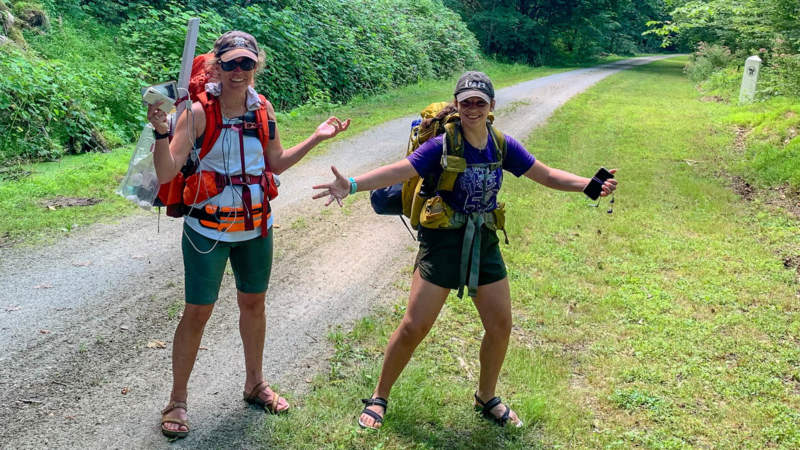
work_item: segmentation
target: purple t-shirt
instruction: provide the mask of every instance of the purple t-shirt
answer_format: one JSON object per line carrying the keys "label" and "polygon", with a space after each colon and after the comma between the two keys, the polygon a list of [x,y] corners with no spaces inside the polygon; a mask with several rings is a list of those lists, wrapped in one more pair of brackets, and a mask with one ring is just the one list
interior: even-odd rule
{"label": "purple t-shirt", "polygon": [[[507,150],[502,169],[490,170],[485,167],[468,167],[465,172],[459,174],[452,192],[443,191],[439,193],[447,203],[457,211],[467,213],[482,211],[487,212],[497,208],[496,197],[502,183],[503,169],[507,170],[519,178],[533,166],[536,158],[530,153],[517,141],[505,134]],[[444,134],[427,141],[407,158],[421,177],[432,176],[437,177],[442,172],[441,161]],[[486,148],[480,151],[471,145],[464,139],[464,157],[468,165],[495,162],[495,145],[490,133]]]}

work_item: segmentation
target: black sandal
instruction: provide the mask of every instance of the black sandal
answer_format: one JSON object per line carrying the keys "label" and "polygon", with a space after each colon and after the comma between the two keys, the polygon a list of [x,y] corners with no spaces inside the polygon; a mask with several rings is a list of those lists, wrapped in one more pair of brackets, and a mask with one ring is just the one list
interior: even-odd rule
{"label": "black sandal", "polygon": [[[375,411],[368,409],[369,406],[376,405],[383,407],[384,410],[383,413],[385,416],[387,409],[388,405],[388,401],[384,398],[380,397],[369,398],[360,400],[365,404],[365,408],[362,410],[361,414],[366,414],[371,417],[375,420],[375,424],[382,424],[383,420],[383,417]],[[377,430],[379,427],[365,425],[361,420],[359,415],[358,423],[361,428],[373,429]]]}
{"label": "black sandal", "polygon": [[[509,419],[511,408],[504,404],[502,405],[505,406],[505,411],[502,416],[498,417],[491,413],[491,410],[498,405],[503,403],[500,397],[494,397],[484,403],[478,396],[476,391],[474,395],[475,400],[477,403],[475,406],[476,411],[480,411],[483,417],[494,422],[501,427],[505,426]],[[515,426],[520,428],[523,424],[522,422],[518,417],[518,421]]]}

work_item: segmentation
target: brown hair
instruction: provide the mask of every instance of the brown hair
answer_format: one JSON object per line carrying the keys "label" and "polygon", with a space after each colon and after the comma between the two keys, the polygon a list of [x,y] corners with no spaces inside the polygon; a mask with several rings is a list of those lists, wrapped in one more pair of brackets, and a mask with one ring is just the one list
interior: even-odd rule
{"label": "brown hair", "polygon": [[454,103],[452,103],[443,108],[437,115],[432,118],[425,119],[421,122],[420,127],[421,130],[424,130],[428,128],[435,122],[441,122],[444,118],[453,113],[457,111],[457,109]]}

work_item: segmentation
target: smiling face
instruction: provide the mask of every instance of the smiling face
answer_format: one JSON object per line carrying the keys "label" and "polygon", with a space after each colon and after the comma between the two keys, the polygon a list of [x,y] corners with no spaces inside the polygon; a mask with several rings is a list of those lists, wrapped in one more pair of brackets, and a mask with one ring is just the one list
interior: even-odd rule
{"label": "smiling face", "polygon": [[488,102],[484,99],[478,96],[474,96],[455,102],[458,110],[462,126],[470,128],[477,127],[482,127],[486,123],[489,114],[493,109],[495,105],[495,101]]}
{"label": "smiling face", "polygon": [[231,88],[246,88],[254,83],[255,63],[252,59],[245,57],[238,58],[224,62],[220,61],[218,73],[223,86]]}

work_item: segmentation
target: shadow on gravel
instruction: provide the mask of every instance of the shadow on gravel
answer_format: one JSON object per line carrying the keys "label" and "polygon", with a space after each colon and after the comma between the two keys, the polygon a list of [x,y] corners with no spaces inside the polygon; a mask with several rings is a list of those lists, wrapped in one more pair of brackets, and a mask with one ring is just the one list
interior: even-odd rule
{"label": "shadow on gravel", "polygon": [[275,448],[274,444],[271,439],[268,427],[264,426],[264,421],[271,419],[270,415],[255,407],[242,405],[242,409],[219,416],[214,426],[209,428],[200,423],[193,423],[193,429],[199,432],[194,435],[198,438],[193,439],[192,433],[186,439],[171,441],[171,447],[188,448]]}

